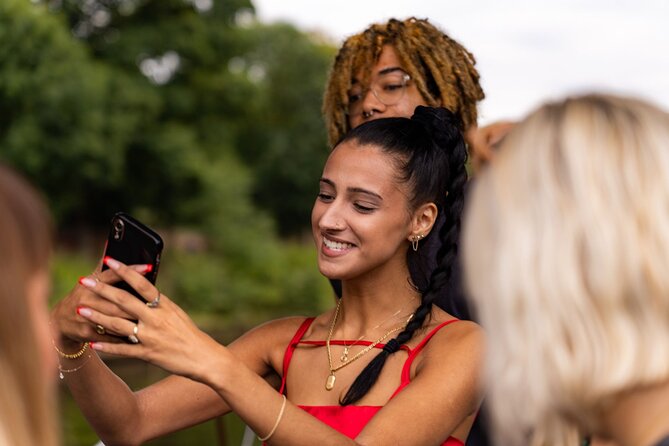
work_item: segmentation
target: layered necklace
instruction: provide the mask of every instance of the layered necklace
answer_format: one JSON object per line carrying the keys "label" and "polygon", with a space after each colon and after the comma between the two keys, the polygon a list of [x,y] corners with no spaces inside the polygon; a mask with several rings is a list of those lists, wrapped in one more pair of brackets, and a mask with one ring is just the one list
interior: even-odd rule
{"label": "layered necklace", "polygon": [[[338,301],[326,341],[326,347],[328,358],[328,363],[330,372],[326,380],[325,389],[329,391],[333,389],[335,384],[336,379],[335,372],[350,364],[369,352],[393,333],[404,329],[413,316],[413,312],[408,318],[405,323],[390,330],[374,342],[366,347],[349,359],[348,356],[349,352],[349,348],[353,346],[365,337],[365,333],[351,344],[344,346],[344,351],[340,359],[341,363],[337,366],[333,366],[331,347],[330,345],[332,337],[340,311],[342,299],[340,298]],[[372,331],[385,323],[389,320],[398,315],[402,309],[401,308],[388,318],[379,324],[373,327]]]}

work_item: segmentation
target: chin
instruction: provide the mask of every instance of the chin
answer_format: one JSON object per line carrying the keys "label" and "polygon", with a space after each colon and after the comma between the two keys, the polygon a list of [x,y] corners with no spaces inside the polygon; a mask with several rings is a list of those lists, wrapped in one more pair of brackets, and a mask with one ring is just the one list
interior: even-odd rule
{"label": "chin", "polygon": [[348,277],[346,273],[340,268],[334,267],[331,265],[319,265],[319,272],[326,278],[330,280],[344,280]]}

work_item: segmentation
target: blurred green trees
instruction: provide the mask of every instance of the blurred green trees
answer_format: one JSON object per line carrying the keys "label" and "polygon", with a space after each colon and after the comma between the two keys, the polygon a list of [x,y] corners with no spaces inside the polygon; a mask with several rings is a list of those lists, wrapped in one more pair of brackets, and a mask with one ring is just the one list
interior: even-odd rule
{"label": "blurred green trees", "polygon": [[[317,273],[310,245],[299,243],[309,231],[309,215],[322,165],[328,153],[320,110],[321,96],[327,70],[335,50],[332,44],[287,25],[257,24],[250,0],[3,0],[0,4],[0,158],[25,174],[47,195],[57,220],[60,238],[75,246],[94,244],[90,255],[93,262],[112,213],[125,209],[169,236],[160,281],[189,309],[230,314],[266,315],[290,311],[310,312],[318,308],[329,293],[325,282]],[[83,273],[80,260],[63,253],[56,278],[67,284]],[[200,244],[179,243],[181,232],[195,233]],[[57,292],[67,287],[56,284]]]}

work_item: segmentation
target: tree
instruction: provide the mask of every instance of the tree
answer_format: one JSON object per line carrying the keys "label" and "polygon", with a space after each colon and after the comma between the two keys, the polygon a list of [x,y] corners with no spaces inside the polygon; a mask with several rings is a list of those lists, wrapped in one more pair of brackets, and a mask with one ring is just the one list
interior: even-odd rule
{"label": "tree", "polygon": [[[253,8],[248,0],[220,1],[192,0],[63,0],[32,4],[24,0],[2,0],[0,8],[0,157],[28,175],[45,193],[56,214],[60,232],[89,233],[103,230],[115,211],[124,210],[169,233],[174,228],[192,228],[207,241],[206,251],[193,253],[168,246],[175,274],[160,276],[191,308],[224,312],[261,307],[271,311],[286,306],[287,295],[293,308],[317,308],[320,301],[314,298],[323,283],[313,265],[312,253],[303,247],[281,242],[276,236],[275,218],[284,233],[298,233],[308,226],[308,216],[326,149],[319,109],[321,92],[332,49],[287,25],[265,26],[253,23]],[[275,190],[287,198],[276,201]]]}
{"label": "tree", "polygon": [[316,36],[302,33],[289,24],[263,25],[259,24],[249,29],[255,39],[252,52],[247,54],[242,60],[249,70],[261,73],[257,81],[263,93],[254,105],[259,120],[248,122],[237,146],[241,150],[240,155],[255,168],[256,174],[255,196],[260,206],[270,211],[275,218],[280,232],[285,235],[297,235],[309,229],[309,216],[318,188],[318,182],[324,162],[329,153],[320,109],[322,96],[328,70],[335,53],[335,47]]}

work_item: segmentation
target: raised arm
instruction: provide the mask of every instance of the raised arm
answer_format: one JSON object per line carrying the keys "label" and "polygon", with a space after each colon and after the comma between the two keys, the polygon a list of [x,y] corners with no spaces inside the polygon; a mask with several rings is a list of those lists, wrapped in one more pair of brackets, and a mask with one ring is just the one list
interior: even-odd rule
{"label": "raised arm", "polygon": [[[245,362],[241,362],[237,353],[241,348],[233,349],[220,345],[196,328],[184,312],[166,297],[161,301],[159,309],[150,309],[128,294],[101,283],[89,283],[92,289],[139,320],[138,333],[141,342],[135,345],[102,343],[95,343],[93,348],[113,354],[144,359],[170,371],[207,385],[217,394],[250,426],[261,435],[267,435],[280,420],[270,440],[272,444],[310,445],[317,444],[394,444],[417,445],[439,443],[462,427],[462,437],[466,436],[469,426],[467,419],[475,413],[480,402],[479,379],[483,343],[481,330],[472,322],[460,322],[437,334],[421,354],[422,359],[416,363],[412,382],[380,411],[355,440],[347,438],[290,402],[285,402],[281,395]],[[296,320],[274,322],[257,330],[259,338],[278,338],[287,343],[286,333],[294,333]],[[143,295],[152,296],[155,290],[148,282],[124,266],[119,265],[117,272]],[[274,369],[280,367],[281,355],[271,346],[275,341],[267,339],[265,344],[259,341],[253,346],[266,352],[257,354],[261,363],[272,364]],[[132,333],[135,324],[126,320],[123,326],[115,327],[122,333]],[[107,323],[106,319],[95,313],[90,320],[95,323]]]}
{"label": "raised arm", "polygon": [[[82,412],[101,439],[108,445],[121,444],[140,444],[150,439],[197,424],[228,412],[230,407],[210,386],[179,376],[171,376],[135,393],[125,383],[108,368],[93,349],[88,348],[77,358],[69,359],[61,355],[60,360],[61,374]],[[58,349],[67,356],[75,356],[86,341],[120,342],[119,338],[108,333],[124,334],[117,327],[130,322],[131,316],[112,303],[98,297],[82,285],[78,285],[70,294],[57,304],[52,313],[53,330],[60,336]],[[263,329],[251,331],[228,346],[230,353],[272,388],[279,385],[278,376],[269,365],[267,356],[262,353],[275,349],[280,352],[282,339],[263,336]],[[109,318],[103,335],[95,331],[95,326],[84,316],[93,313]],[[116,280],[117,276],[110,269],[95,276],[103,283]],[[273,341],[273,345],[267,345],[268,341]]]}

